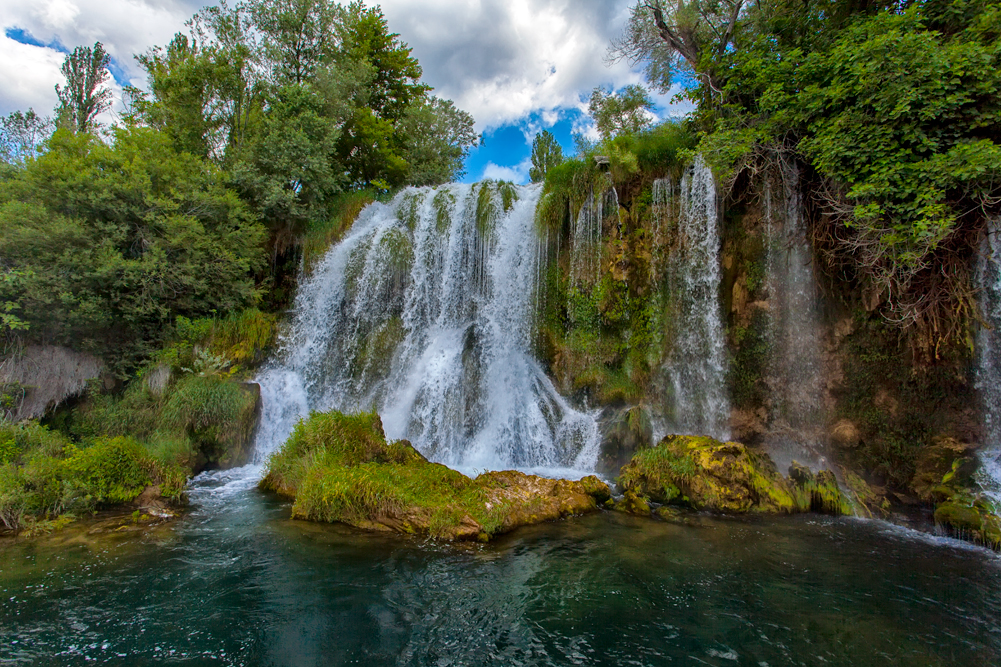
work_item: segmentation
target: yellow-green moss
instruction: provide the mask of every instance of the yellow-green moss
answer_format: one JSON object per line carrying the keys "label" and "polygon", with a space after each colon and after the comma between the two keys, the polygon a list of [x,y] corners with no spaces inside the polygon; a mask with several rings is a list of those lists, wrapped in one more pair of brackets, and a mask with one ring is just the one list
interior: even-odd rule
{"label": "yellow-green moss", "polygon": [[406,441],[387,442],[377,414],[346,415],[338,412],[312,413],[307,420],[300,421],[281,450],[271,458],[261,487],[294,499],[293,517],[343,523],[363,528],[422,534],[448,539],[488,539],[492,535],[519,525],[595,509],[610,496],[607,486],[594,477],[579,483],[538,478],[514,472],[486,473],[473,480],[442,465],[428,462]]}
{"label": "yellow-green moss", "polygon": [[851,506],[841,493],[832,473],[821,473],[797,485],[780,475],[767,455],[735,442],[720,442],[706,436],[685,436],[673,435],[665,438],[655,447],[638,452],[629,464],[622,468],[618,483],[625,492],[648,498],[657,503],[686,505],[693,508],[732,513],[759,512],[791,513],[814,510],[838,514],[851,514]]}

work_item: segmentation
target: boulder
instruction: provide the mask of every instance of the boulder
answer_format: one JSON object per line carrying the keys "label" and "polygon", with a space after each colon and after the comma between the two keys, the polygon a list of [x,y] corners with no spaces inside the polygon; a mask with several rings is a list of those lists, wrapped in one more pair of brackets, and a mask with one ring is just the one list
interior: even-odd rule
{"label": "boulder", "polygon": [[841,491],[833,473],[825,470],[815,474],[799,464],[794,464],[790,479],[783,477],[765,453],[736,442],[721,442],[705,436],[672,435],[665,438],[654,448],[640,452],[622,469],[618,482],[629,502],[621,502],[615,507],[641,514],[641,500],[725,513],[746,513],[750,512],[783,513],[814,511],[838,514],[852,514],[851,504]]}
{"label": "boulder", "polygon": [[387,442],[378,414],[347,415],[336,412],[314,413],[299,424],[281,450],[271,460],[261,486],[293,500],[293,518],[342,523],[369,530],[425,535],[446,540],[485,540],[518,527],[594,511],[611,497],[609,487],[593,475],[578,481],[545,478],[516,471],[487,472],[473,479],[441,464],[429,462],[406,440]]}

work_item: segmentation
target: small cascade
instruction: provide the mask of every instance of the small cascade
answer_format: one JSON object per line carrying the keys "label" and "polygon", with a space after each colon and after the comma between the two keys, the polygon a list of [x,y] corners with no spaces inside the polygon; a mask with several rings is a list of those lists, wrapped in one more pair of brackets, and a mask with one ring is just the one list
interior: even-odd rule
{"label": "small cascade", "polygon": [[[345,238],[330,250],[311,276],[301,284],[289,333],[284,337],[278,357],[259,377],[264,404],[257,450],[264,456],[285,440],[298,419],[310,410],[379,411],[388,438],[406,438],[429,459],[465,469],[539,468],[593,470],[599,439],[595,416],[574,409],[561,397],[529,351],[541,247],[533,222],[539,188],[488,183],[405,190],[389,204],[372,204],[361,213]],[[583,268],[593,236],[600,233],[600,207],[595,220],[583,215],[578,244]]]}
{"label": "small cascade", "polygon": [[772,457],[783,471],[794,459],[816,470],[827,467],[821,448],[823,419],[822,331],[818,289],[799,186],[799,169],[795,165],[782,168],[778,197],[773,193],[771,180],[766,178],[764,190],[766,233],[766,286],[769,297],[771,362],[768,375],[772,406],[766,444]]}
{"label": "small cascade", "polygon": [[667,428],[676,432],[707,435],[724,440],[729,437],[730,405],[726,385],[728,367],[720,296],[721,274],[719,254],[721,245],[715,181],[711,171],[699,155],[681,179],[679,197],[680,201],[677,230],[678,244],[672,262],[671,287],[676,305],[673,347],[663,367]]}
{"label": "small cascade", "polygon": [[977,480],[997,508],[1001,509],[1001,219],[989,219],[987,234],[983,241],[977,267],[977,279],[979,284],[982,314],[988,326],[981,327],[976,339],[977,351],[977,387],[983,402],[984,424],[984,442],[979,454],[981,464],[977,474]]}
{"label": "small cascade", "polygon": [[661,178],[654,181],[652,189],[652,201],[655,242],[658,245],[664,244],[666,236],[671,232],[670,225],[676,219],[675,206],[675,184],[672,178]]}
{"label": "small cascade", "polygon": [[594,193],[586,199],[577,216],[571,237],[570,276],[573,281],[590,285],[596,281],[600,273],[602,244],[601,239],[603,222],[607,211],[618,212],[618,200],[616,191],[612,186],[599,193]]}

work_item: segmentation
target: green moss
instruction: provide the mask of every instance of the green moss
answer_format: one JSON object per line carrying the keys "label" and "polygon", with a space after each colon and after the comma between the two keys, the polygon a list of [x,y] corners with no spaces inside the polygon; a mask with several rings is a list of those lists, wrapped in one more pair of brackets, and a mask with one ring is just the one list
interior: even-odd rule
{"label": "green moss", "polygon": [[529,492],[533,479],[518,472],[486,473],[473,480],[440,464],[427,462],[407,441],[387,442],[377,414],[346,415],[338,412],[314,413],[297,425],[287,443],[270,459],[266,476],[260,486],[294,499],[293,516],[306,519],[345,523],[364,528],[390,529],[406,533],[418,533],[444,538],[488,539],[492,535],[520,524],[592,508],[609,497],[608,487],[594,477],[585,483],[543,479],[536,482],[569,491],[569,499],[552,498]]}
{"label": "green moss", "polygon": [[739,408],[753,408],[763,405],[768,394],[768,388],[764,378],[771,352],[768,334],[768,313],[762,309],[755,309],[747,327],[734,327],[731,332],[731,341],[733,353],[729,371],[734,405]]}
{"label": "green moss", "polygon": [[488,237],[493,233],[499,213],[494,198],[494,183],[488,179],[478,184],[476,198],[476,207],[475,218],[477,230],[481,236]]}
{"label": "green moss", "polygon": [[445,233],[451,225],[451,212],[456,202],[456,198],[453,192],[445,188],[440,188],[436,193],[432,201],[433,206],[436,214],[436,229],[439,234]]}
{"label": "green moss", "polygon": [[416,229],[419,218],[420,209],[427,194],[423,191],[417,190],[402,195],[400,203],[397,210],[397,218],[412,232]]}
{"label": "green moss", "polygon": [[968,375],[970,351],[956,347],[940,349],[941,359],[932,365],[917,364],[904,338],[878,315],[857,313],[854,322],[855,330],[845,338],[840,355],[843,360],[843,383],[836,393],[836,416],[847,419],[859,429],[859,444],[842,452],[843,460],[855,469],[868,471],[887,480],[896,488],[907,489],[915,475],[920,454],[941,434],[963,432],[966,410],[977,402]]}
{"label": "green moss", "polygon": [[667,436],[657,446],[637,453],[629,464],[622,468],[618,483],[622,489],[662,504],[678,504],[694,508],[733,513],[756,512],[792,513],[812,510],[838,514],[851,514],[851,507],[840,491],[832,473],[824,472],[798,486],[779,474],[766,454],[733,442],[724,443],[705,436],[675,436]]}
{"label": "green moss", "polygon": [[317,263],[326,253],[329,248],[339,241],[349,229],[363,208],[375,201],[374,193],[368,190],[345,192],[333,204],[330,209],[335,212],[322,222],[314,222],[306,232],[302,241],[302,256],[303,268],[306,274],[310,273]]}

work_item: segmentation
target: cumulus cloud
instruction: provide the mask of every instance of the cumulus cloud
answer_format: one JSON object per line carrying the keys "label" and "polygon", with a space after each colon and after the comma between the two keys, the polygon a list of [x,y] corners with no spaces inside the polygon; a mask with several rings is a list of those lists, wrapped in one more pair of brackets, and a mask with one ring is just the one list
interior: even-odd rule
{"label": "cumulus cloud", "polygon": [[45,113],[57,103],[53,86],[65,82],[59,70],[64,55],[52,46],[36,46],[21,44],[6,35],[9,30],[20,29],[42,44],[62,44],[69,48],[101,41],[115,62],[119,75],[126,83],[141,84],[145,79],[133,58],[134,54],[145,52],[150,46],[166,44],[176,32],[184,30],[184,22],[205,3],[198,0],[46,0],[20,1],[0,3],[0,84],[5,93],[0,100],[0,113],[31,107]]}
{"label": "cumulus cloud", "polygon": [[514,166],[503,166],[490,162],[484,167],[482,178],[487,179],[509,181],[519,184],[527,183],[529,179],[529,171],[531,167],[531,160],[527,159]]}
{"label": "cumulus cloud", "polygon": [[[623,62],[606,68],[604,58],[610,39],[622,32],[632,0],[422,0],[365,0],[370,4],[381,4],[391,28],[410,44],[423,67],[425,80],[440,94],[474,115],[479,131],[522,122],[526,137],[554,123],[568,110],[586,110],[586,97],[596,85],[620,86],[641,81],[642,76]],[[115,72],[120,82],[142,85],[144,78],[132,56],[156,45],[164,45],[205,2],[198,0],[17,0],[0,4],[0,30],[21,29],[42,44],[89,45],[100,40],[116,63]],[[0,36],[0,84],[5,92],[0,103],[0,113],[29,106],[48,110],[55,102],[53,86],[63,80],[57,69],[63,57],[55,48],[20,44],[5,36]]]}
{"label": "cumulus cloud", "polygon": [[587,109],[581,97],[600,84],[616,88],[643,80],[641,74],[622,62],[606,68],[603,60],[610,40],[624,29],[631,0],[482,0],[474,3],[461,0],[381,0],[381,5],[392,29],[408,42],[424,68],[425,80],[436,88],[439,95],[453,99],[458,106],[474,114],[478,131],[523,121],[534,111],[543,111],[542,125],[558,120],[557,109]]}

